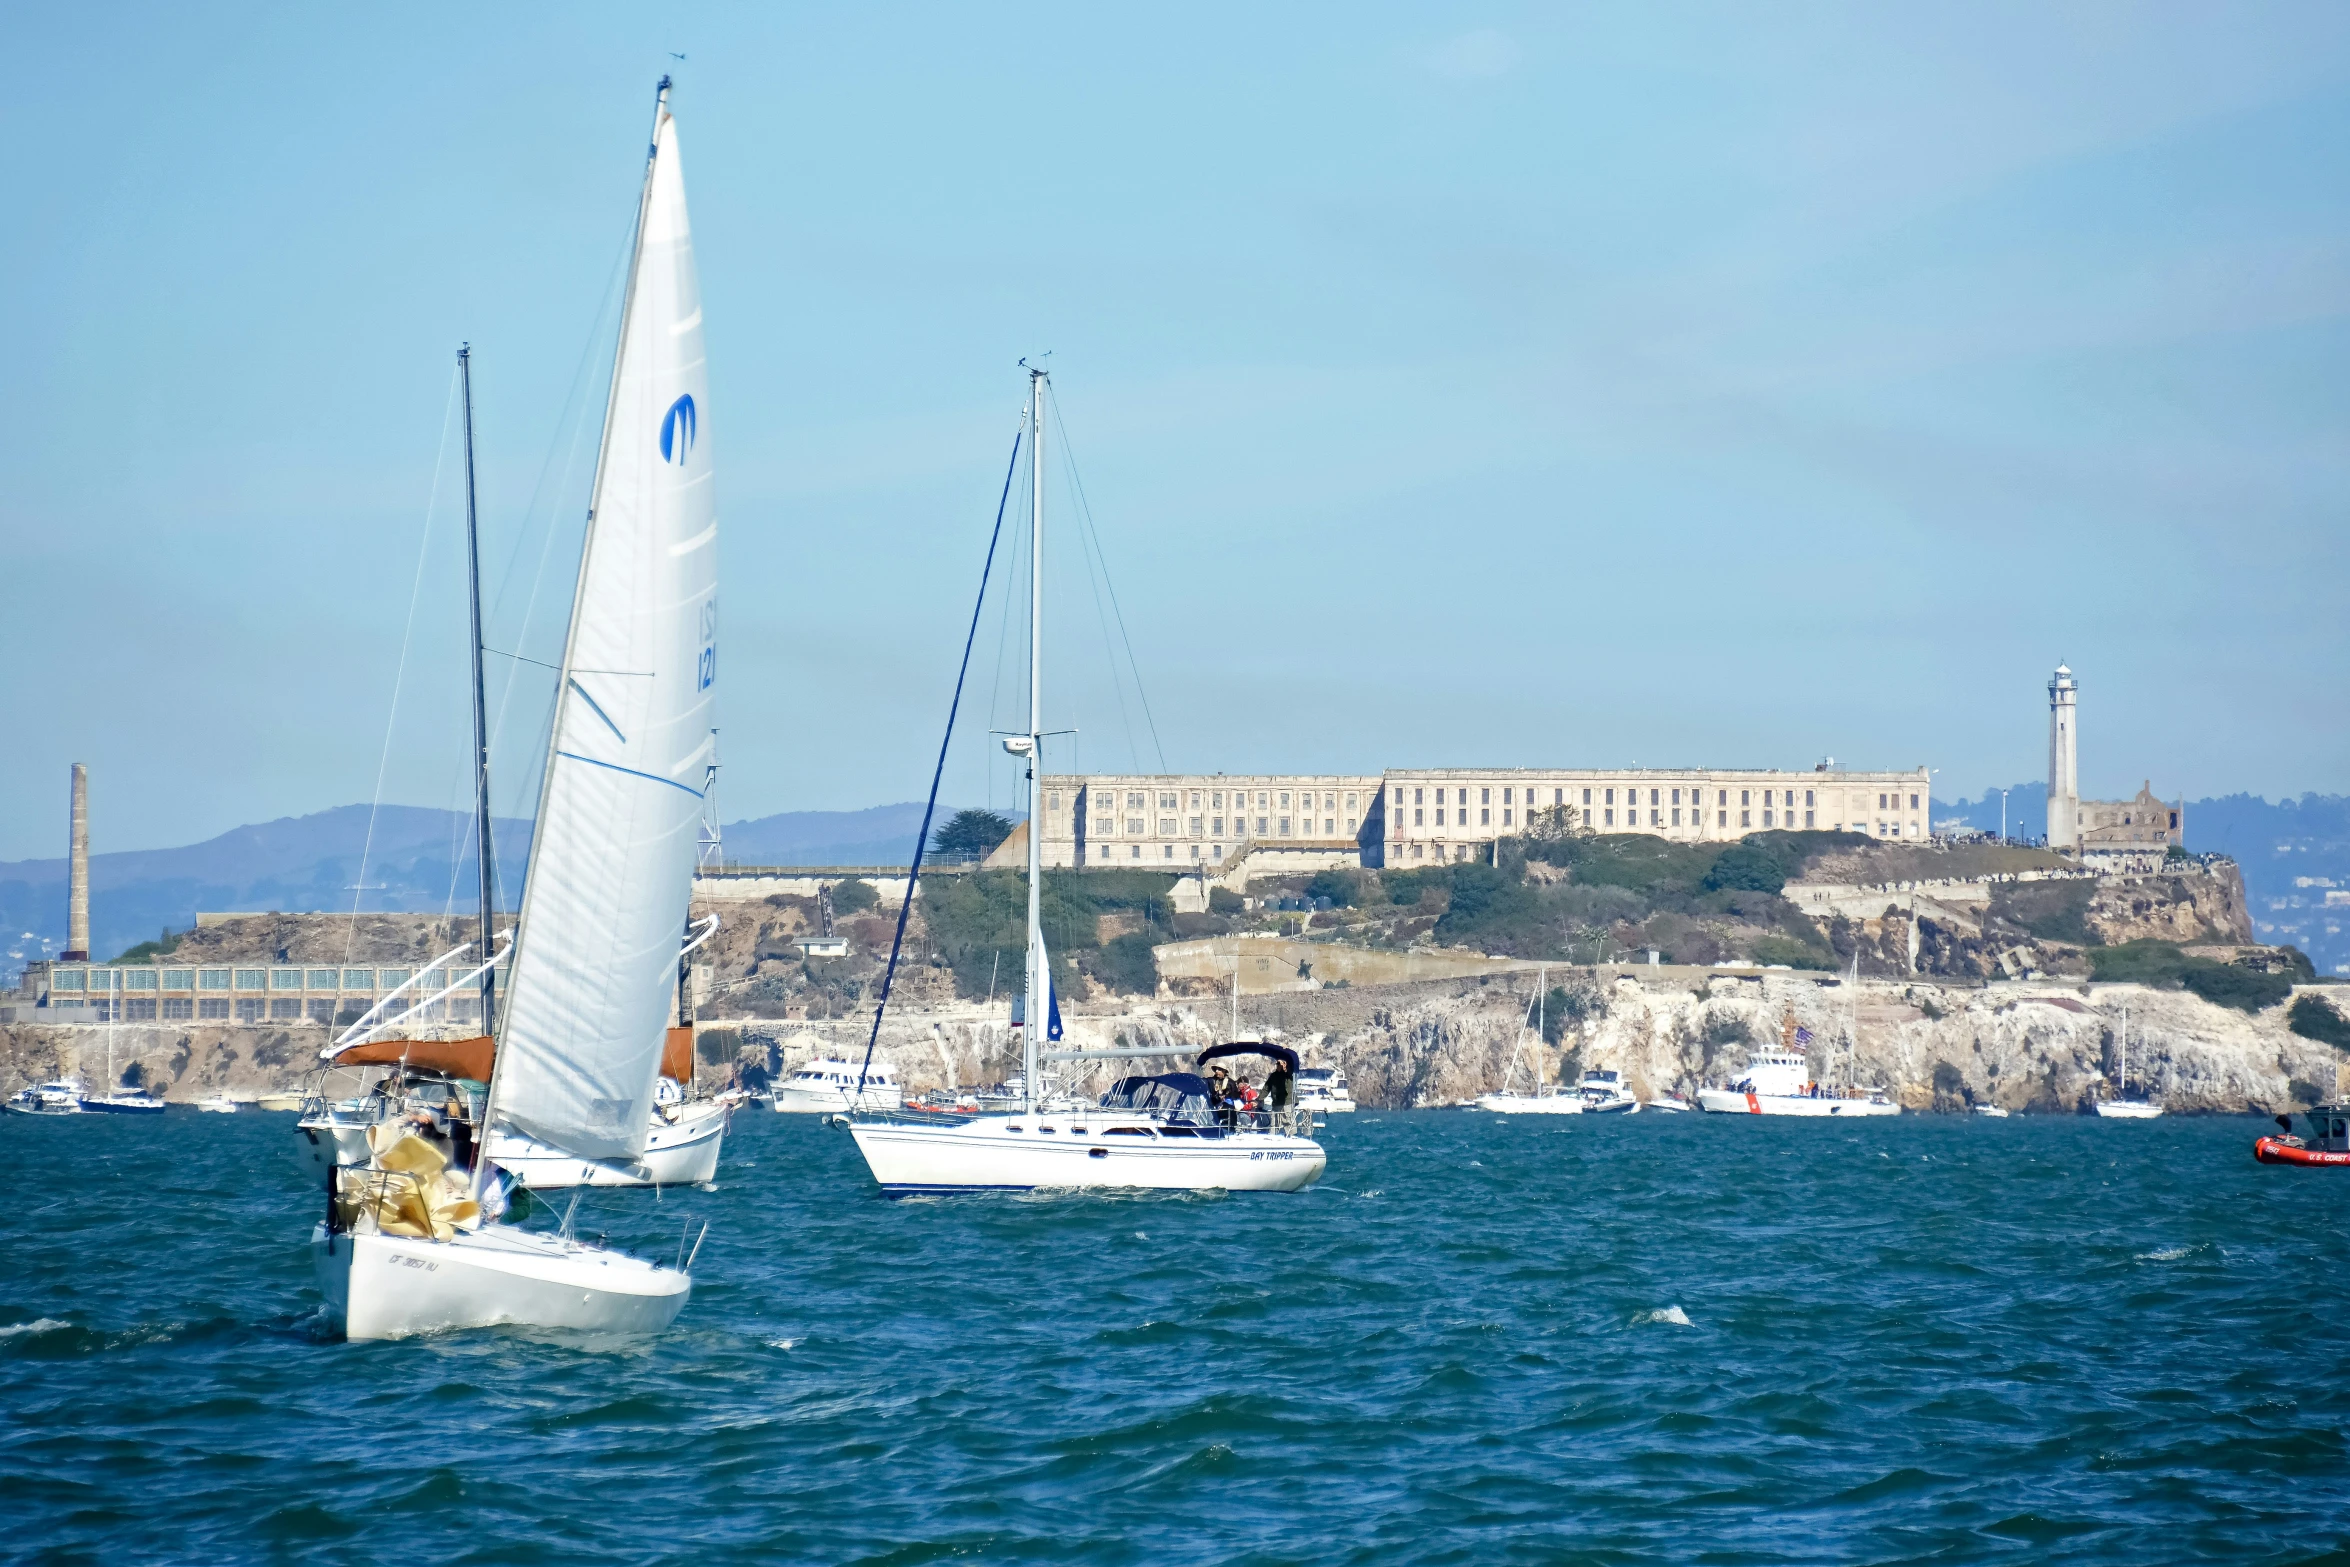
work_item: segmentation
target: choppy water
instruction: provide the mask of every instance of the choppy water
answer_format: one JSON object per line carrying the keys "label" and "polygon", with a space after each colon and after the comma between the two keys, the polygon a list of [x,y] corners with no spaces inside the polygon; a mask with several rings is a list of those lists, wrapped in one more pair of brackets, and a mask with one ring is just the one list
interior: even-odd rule
{"label": "choppy water", "polygon": [[714,1220],[691,1306],[669,1337],[618,1345],[501,1333],[350,1347],[322,1335],[304,1245],[314,1197],[285,1152],[289,1118],[192,1116],[0,1123],[11,1194],[0,1216],[0,1554],[66,1561],[567,1562],[2014,1562],[2350,1561],[2350,1316],[2341,1305],[2350,1173],[2257,1168],[2250,1120],[1909,1119],[1844,1126],[1657,1115],[1543,1123],[1458,1113],[1362,1114],[1332,1130],[1330,1179],[1304,1196],[880,1200],[845,1137],[802,1118],[740,1117],[716,1193],[589,1195],[580,1226],[668,1256],[688,1215]]}

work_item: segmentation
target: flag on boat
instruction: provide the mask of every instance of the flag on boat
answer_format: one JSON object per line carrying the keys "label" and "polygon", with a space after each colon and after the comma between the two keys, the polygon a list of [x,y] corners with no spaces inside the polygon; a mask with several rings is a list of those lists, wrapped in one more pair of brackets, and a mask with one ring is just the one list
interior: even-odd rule
{"label": "flag on boat", "polygon": [[[1051,981],[1049,965],[1046,970],[1045,983],[1047,1006],[1047,1040],[1057,1042],[1063,1038],[1062,1020],[1057,1003],[1057,992]],[[1025,1026],[1025,995],[1015,994],[1012,999],[1012,1026]]]}
{"label": "flag on boat", "polygon": [[1798,1026],[1794,1035],[1795,1042],[1799,1045],[1808,1045],[1813,1042],[1814,1035],[1807,1027]]}

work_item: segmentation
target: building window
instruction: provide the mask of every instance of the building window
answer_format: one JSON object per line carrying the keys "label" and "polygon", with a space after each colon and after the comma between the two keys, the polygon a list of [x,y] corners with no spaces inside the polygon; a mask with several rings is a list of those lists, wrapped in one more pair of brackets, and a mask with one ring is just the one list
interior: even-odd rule
{"label": "building window", "polygon": [[1286,809],[1290,806],[1290,795],[1286,792],[1280,793],[1278,803],[1281,808]]}
{"label": "building window", "polygon": [[1505,787],[1503,792],[1504,800],[1504,804],[1508,805],[1513,803],[1513,793],[1511,788]]}
{"label": "building window", "polygon": [[1611,788],[1604,790],[1604,795],[1605,803],[1609,804],[1613,804],[1615,796],[1615,791]]}
{"label": "building window", "polygon": [[1438,787],[1435,792],[1436,804],[1441,805],[1445,803],[1446,793],[1444,787]]}
{"label": "building window", "polygon": [[1411,858],[1422,858],[1424,846],[1418,842],[1411,845]]}
{"label": "building window", "polygon": [[1718,825],[1725,827],[1728,825],[1727,811],[1723,810],[1718,813],[1719,817]]}
{"label": "building window", "polygon": [[[1751,805],[1751,791],[1740,790],[1741,802],[1741,807]],[[1743,824],[1744,818],[1741,819]]]}
{"label": "building window", "polygon": [[[1727,802],[1727,790],[1721,790],[1717,792],[1717,806],[1726,806]],[[1724,825],[1726,825],[1726,816],[1723,820]]]}
{"label": "building window", "polygon": [[273,1021],[299,1021],[302,1015],[302,1002],[295,998],[275,998],[270,1003],[270,1016]]}
{"label": "building window", "polygon": [[1210,845],[1210,859],[1220,860],[1222,851],[1220,845]]}
{"label": "building window", "polygon": [[1256,832],[1259,837],[1268,834],[1268,818],[1264,816],[1257,816],[1256,821]]}
{"label": "building window", "polygon": [[302,988],[303,971],[298,969],[277,969],[270,972],[270,988],[274,990],[298,990]]}
{"label": "building window", "polygon": [[128,999],[124,1005],[123,1017],[130,1021],[154,1021],[157,1017],[157,1002],[154,998]]}
{"label": "building window", "polygon": [[246,999],[240,998],[235,1003],[236,1018],[240,1023],[255,1024],[262,1022],[266,1003],[258,998]]}
{"label": "building window", "polygon": [[1671,825],[1677,828],[1682,825],[1682,811],[1677,808],[1672,810],[1671,815]]}
{"label": "building window", "polygon": [[162,987],[167,990],[191,990],[195,988],[195,972],[189,969],[164,970],[162,977]]}
{"label": "building window", "polygon": [[135,968],[122,971],[124,977],[123,986],[126,990],[140,990],[151,991],[157,989],[157,971],[151,968],[140,969]]}
{"label": "building window", "polygon": [[[1513,824],[1513,813],[1510,807],[1505,806],[1503,813],[1503,825],[1506,827]],[[1505,798],[1507,793],[1505,789]]]}
{"label": "building window", "polygon": [[165,997],[161,1004],[161,1014],[164,1020],[193,1020],[195,1003],[190,997]]}
{"label": "building window", "polygon": [[1194,790],[1190,792],[1189,802],[1192,809],[1199,809],[1202,803],[1202,795],[1200,791]]}
{"label": "building window", "polygon": [[1763,812],[1763,825],[1767,828],[1774,825],[1774,812],[1770,809],[1766,808]]}
{"label": "building window", "polygon": [[1220,816],[1212,818],[1212,830],[1215,835],[1220,836],[1224,834],[1224,819]]}
{"label": "building window", "polygon": [[1615,823],[1615,813],[1613,809],[1604,809],[1604,825],[1613,826]]}
{"label": "building window", "polygon": [[1564,803],[1564,790],[1560,789],[1554,788],[1554,806],[1559,805]]}
{"label": "building window", "polygon": [[1881,810],[1888,808],[1888,796],[1881,792],[1878,797],[1878,808]]}
{"label": "building window", "polygon": [[200,1020],[226,1021],[230,1015],[230,1002],[226,997],[201,999],[197,1002],[198,1016]]}
{"label": "building window", "polygon": [[1814,819],[1815,813],[1810,810],[1806,810],[1804,814],[1804,825],[1808,830],[1814,826]]}
{"label": "building window", "polygon": [[1655,826],[1661,826],[1663,822],[1662,812],[1651,808],[1650,815],[1650,825]]}
{"label": "building window", "polygon": [[1127,818],[1126,829],[1129,836],[1141,836],[1145,829],[1145,821],[1141,818]]}
{"label": "building window", "polygon": [[1138,860],[1141,856],[1141,847],[1139,844],[1130,846],[1130,859]]}
{"label": "building window", "polygon": [[342,987],[347,990],[357,989],[364,990],[374,988],[374,971],[370,969],[353,969],[345,968],[342,973]]}
{"label": "building window", "polygon": [[259,969],[237,969],[234,976],[235,988],[240,991],[265,989],[266,984],[266,972]]}
{"label": "building window", "polygon": [[1490,787],[1484,787],[1480,789],[1480,805],[1491,805],[1491,791]]}
{"label": "building window", "polygon": [[1357,832],[1359,823],[1357,817],[1349,816],[1346,820],[1345,831],[1351,836]]}
{"label": "building window", "polygon": [[1279,836],[1292,836],[1291,818],[1284,816],[1279,819]]}
{"label": "building window", "polygon": [[1159,835],[1163,837],[1171,837],[1177,834],[1177,819],[1170,816],[1159,818]]}
{"label": "building window", "polygon": [[1919,809],[1919,796],[1913,792],[1909,797],[1909,809],[1913,811]]}
{"label": "building window", "polygon": [[1435,813],[1435,824],[1439,826],[1445,825],[1446,819],[1446,813],[1444,808],[1438,806]]}
{"label": "building window", "polygon": [[1047,795],[1048,810],[1056,811],[1060,809],[1061,803],[1060,792],[1051,790]]}
{"label": "building window", "polygon": [[1142,810],[1147,802],[1144,795],[1138,792],[1130,792],[1127,796],[1127,809],[1132,810]]}
{"label": "building window", "polygon": [[1413,825],[1418,826],[1424,825],[1424,811],[1416,807],[1413,812]]}
{"label": "building window", "polygon": [[1189,819],[1189,832],[1192,837],[1202,836],[1204,829],[1204,817],[1194,816]]}
{"label": "building window", "polygon": [[203,990],[224,991],[230,988],[230,971],[226,969],[203,969],[198,972],[197,988]]}
{"label": "building window", "polygon": [[1267,792],[1263,791],[1257,791],[1257,805],[1261,809],[1267,806],[1269,802]]}

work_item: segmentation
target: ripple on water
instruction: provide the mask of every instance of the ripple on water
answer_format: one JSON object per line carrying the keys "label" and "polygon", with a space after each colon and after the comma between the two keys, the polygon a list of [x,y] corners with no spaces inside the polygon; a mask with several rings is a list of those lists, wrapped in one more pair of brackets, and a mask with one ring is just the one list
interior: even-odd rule
{"label": "ripple on water", "polygon": [[488,1332],[352,1347],[326,1333],[303,1245],[313,1195],[285,1153],[282,1117],[166,1117],[133,1130],[10,1119],[0,1136],[18,1179],[76,1200],[0,1220],[0,1389],[13,1546],[71,1559],[369,1561],[530,1560],[1592,1561],[2285,1561],[2342,1549],[2350,1507],[2350,1422],[2333,1391],[2350,1365],[2350,1324],[2306,1284],[2338,1264],[2347,1228],[2338,1188],[2279,1178],[2244,1157],[2248,1123],[2178,1118],[2122,1145],[2069,1118],[1906,1118],[1858,1133],[1728,1118],[1604,1118],[1568,1126],[1439,1114],[1365,1114],[1327,1133],[1332,1179],[1311,1197],[1024,1196],[882,1202],[840,1132],[782,1117],[738,1118],[717,1190],[585,1197],[581,1229],[666,1257],[687,1217],[713,1221],[693,1299],[674,1333],[653,1341]]}

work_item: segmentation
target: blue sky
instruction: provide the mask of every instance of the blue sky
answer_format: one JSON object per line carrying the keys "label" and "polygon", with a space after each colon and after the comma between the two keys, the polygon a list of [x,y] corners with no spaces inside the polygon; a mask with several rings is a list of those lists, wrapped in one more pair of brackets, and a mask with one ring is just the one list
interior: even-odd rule
{"label": "blue sky", "polygon": [[[1076,764],[1236,771],[1479,764],[1934,765],[1946,797],[2042,771],[2046,671],[2062,656],[2082,675],[2084,780],[2092,793],[2340,790],[2350,783],[2350,639],[2343,634],[2350,224],[2350,11],[2340,7],[1360,7],[1100,9],[488,7],[17,8],[5,23],[18,84],[2,104],[17,217],[0,235],[10,376],[0,379],[0,644],[13,700],[0,773],[0,859],[58,851],[69,761],[92,763],[100,847],[149,847],[360,799],[462,805],[462,613],[446,415],[452,349],[475,342],[494,639],[541,656],[558,641],[610,326],[609,285],[631,218],[654,77],[672,68],[707,311],[721,504],[726,816],[920,796],[1021,392],[1018,357],[1051,349],[1066,423],[1157,731],[1126,709],[1073,528],[1048,550],[1052,721],[1081,728]],[[500,737],[501,811],[525,800],[539,693],[521,684]],[[974,676],[976,720],[1018,705],[993,610]],[[959,748],[949,798],[1008,800],[1011,781],[976,741]]]}

